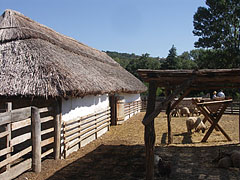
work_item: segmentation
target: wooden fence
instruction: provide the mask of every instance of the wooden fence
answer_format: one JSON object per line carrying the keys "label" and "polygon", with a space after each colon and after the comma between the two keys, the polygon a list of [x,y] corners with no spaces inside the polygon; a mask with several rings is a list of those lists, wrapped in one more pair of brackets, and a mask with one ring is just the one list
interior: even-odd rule
{"label": "wooden fence", "polygon": [[[239,105],[240,107],[240,102],[238,101],[233,101],[226,109],[224,113],[225,114],[234,114],[232,115],[236,114],[235,115],[239,114],[240,109]],[[145,99],[146,100],[142,100],[142,107],[141,111],[145,111],[147,106],[147,100]],[[156,102],[156,106],[163,101],[159,100],[157,101]],[[192,106],[191,105],[187,105],[186,101],[184,104],[188,107],[188,106]]]}
{"label": "wooden fence", "polygon": [[140,111],[142,108],[142,102],[140,99],[139,101],[135,101],[128,103],[124,103],[124,113],[125,117],[131,118],[130,117],[138,112],[140,112]]}
{"label": "wooden fence", "polygon": [[240,102],[239,101],[235,101],[231,103],[226,109],[224,113],[225,114],[233,114],[238,115],[240,110]]}
{"label": "wooden fence", "polygon": [[[12,110],[12,104],[7,102],[6,112],[0,114],[0,168],[0,180],[7,180],[12,179],[18,176],[27,170],[31,169],[35,172],[41,172],[41,159],[54,152],[53,148],[57,146],[51,145],[54,141],[54,125],[53,121],[54,117],[50,114],[51,108],[47,108],[49,107],[39,109],[35,107],[29,107],[18,109]],[[59,151],[55,151],[55,155],[56,153]]]}
{"label": "wooden fence", "polygon": [[69,121],[64,122],[63,125],[64,146],[64,153],[65,159],[68,155],[68,151],[70,151],[74,146],[78,145],[78,149],[79,148],[83,145],[80,144],[88,139],[89,139],[89,141],[96,139],[101,135],[101,130],[105,129],[106,127],[108,131],[110,127],[111,115],[110,108],[105,109],[105,110],[91,114]]}

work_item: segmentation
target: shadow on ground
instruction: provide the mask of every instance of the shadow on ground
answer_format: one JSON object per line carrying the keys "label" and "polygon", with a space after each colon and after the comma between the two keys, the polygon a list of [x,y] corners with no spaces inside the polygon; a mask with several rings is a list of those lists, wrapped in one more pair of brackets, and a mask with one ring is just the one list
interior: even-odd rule
{"label": "shadow on ground", "polygon": [[139,145],[131,146],[121,145],[117,146],[109,145],[101,145],[95,150],[62,169],[57,172],[51,177],[47,180],[80,180],[110,180],[120,179],[124,180],[129,179],[144,179],[145,168],[144,161],[144,146]]}
{"label": "shadow on ground", "polygon": [[[136,180],[145,179],[145,154],[143,145],[134,145],[130,146],[124,145],[101,145],[95,150],[65,167],[57,172],[47,180],[120,180]],[[192,146],[187,147],[169,146],[157,146],[155,150],[156,154],[160,155],[163,159],[170,162],[172,167],[172,172],[169,179],[185,179],[183,180],[192,179],[224,179],[240,179],[240,173],[238,168],[226,169],[219,169],[212,161],[217,155],[219,151],[226,151],[239,150],[239,144],[231,144],[233,145],[211,146],[196,147]],[[155,179],[165,179],[157,175],[157,169],[155,169]]]}

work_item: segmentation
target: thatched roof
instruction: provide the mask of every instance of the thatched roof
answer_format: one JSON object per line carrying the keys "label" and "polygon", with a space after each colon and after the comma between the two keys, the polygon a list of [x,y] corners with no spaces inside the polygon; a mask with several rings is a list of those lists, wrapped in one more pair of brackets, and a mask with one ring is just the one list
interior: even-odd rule
{"label": "thatched roof", "polygon": [[87,95],[92,95],[110,93],[137,93],[145,91],[146,89],[142,82],[129,73],[105,53],[85,45],[73,39],[63,35],[49,28],[34,21],[20,13],[12,10],[6,10],[0,18],[0,83],[0,95],[15,96],[15,95],[30,96],[42,96],[46,97],[50,96],[55,97],[59,96],[63,97],[72,96],[77,96],[81,97]]}

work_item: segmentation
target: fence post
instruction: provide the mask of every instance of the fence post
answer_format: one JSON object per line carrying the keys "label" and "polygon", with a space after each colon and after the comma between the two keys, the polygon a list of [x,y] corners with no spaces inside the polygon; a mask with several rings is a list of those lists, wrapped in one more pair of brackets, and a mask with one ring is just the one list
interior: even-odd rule
{"label": "fence post", "polygon": [[[9,133],[6,137],[6,147],[10,147],[11,145],[10,146],[11,138],[11,132],[12,134],[11,129],[11,125],[9,122],[6,126],[6,131],[10,132]],[[12,102],[6,102],[5,104],[6,112],[11,112],[12,110]],[[6,165],[6,170],[9,170],[10,168],[10,164]],[[11,155],[11,153],[8,153],[6,156],[7,160]]]}
{"label": "fence post", "polygon": [[54,158],[55,160],[60,159],[60,149],[61,133],[61,101],[57,101],[56,106],[55,112],[54,127]]}
{"label": "fence post", "polygon": [[32,167],[34,172],[39,173],[41,172],[41,125],[39,109],[36,107],[31,107],[31,113],[32,131],[32,150],[33,154]]}

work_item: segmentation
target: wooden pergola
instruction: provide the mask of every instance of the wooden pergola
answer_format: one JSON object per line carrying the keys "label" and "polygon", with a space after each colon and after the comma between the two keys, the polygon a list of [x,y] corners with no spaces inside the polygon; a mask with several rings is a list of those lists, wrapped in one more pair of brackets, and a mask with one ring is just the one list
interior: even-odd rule
{"label": "wooden pergola", "polygon": [[[235,88],[240,88],[240,69],[212,69],[190,70],[159,70],[139,69],[138,72],[144,82],[149,82],[149,91],[147,108],[145,116],[142,122],[145,126],[145,131],[144,138],[145,142],[146,158],[146,180],[154,180],[154,159],[155,139],[154,118],[158,116],[160,112],[164,109],[166,109],[166,111],[168,122],[168,144],[172,143],[171,123],[171,117],[170,113],[179,103],[182,99],[188,95],[191,91],[196,90],[218,89]],[[158,87],[165,88],[166,98],[155,108],[156,96],[156,92]],[[174,98],[178,96],[178,100],[173,102]]]}

